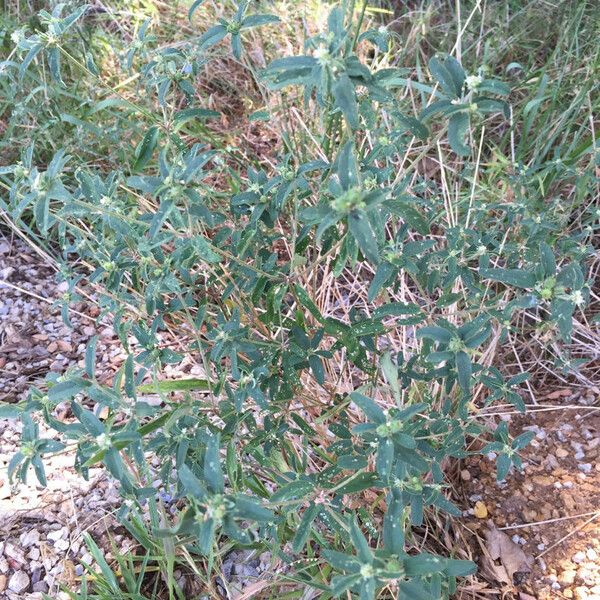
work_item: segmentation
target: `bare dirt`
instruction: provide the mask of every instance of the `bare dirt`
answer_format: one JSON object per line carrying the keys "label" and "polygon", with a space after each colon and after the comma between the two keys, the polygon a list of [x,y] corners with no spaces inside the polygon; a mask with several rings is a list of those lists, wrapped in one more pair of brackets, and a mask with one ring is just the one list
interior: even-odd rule
{"label": "bare dirt", "polygon": [[535,431],[535,440],[522,452],[523,470],[511,472],[505,481],[497,483],[493,458],[472,457],[466,461],[461,472],[463,501],[468,515],[465,525],[472,543],[478,550],[482,577],[501,590],[495,597],[520,600],[573,598],[577,600],[600,600],[600,410],[597,405],[598,398],[592,393],[570,395],[570,390],[564,390],[561,404],[532,410],[524,416],[512,416],[510,426],[515,435],[525,431]]}

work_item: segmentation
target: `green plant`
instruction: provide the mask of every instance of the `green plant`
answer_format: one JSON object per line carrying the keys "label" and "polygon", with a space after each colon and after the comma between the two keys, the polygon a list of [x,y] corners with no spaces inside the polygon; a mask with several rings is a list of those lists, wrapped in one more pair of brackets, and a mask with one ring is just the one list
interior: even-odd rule
{"label": "green plant", "polygon": [[[40,454],[60,449],[37,437],[34,421],[41,418],[77,445],[77,464],[84,476],[91,465],[103,463],[127,498],[119,516],[152,555],[163,538],[205,562],[208,579],[227,550],[235,545],[267,548],[290,566],[306,554],[317,559],[319,570],[298,570],[295,580],[334,596],[349,591],[366,600],[387,589],[400,598],[448,598],[456,589],[456,578],[474,572],[473,562],[415,551],[415,539],[426,510],[461,514],[448,498],[444,468],[449,459],[466,457],[469,438],[488,436],[476,417],[475,399],[507,400],[521,410],[526,407],[516,389],[527,375],[506,376],[490,364],[495,348],[512,334],[515,318],[539,319],[554,336],[570,339],[574,315],[587,304],[589,289],[582,261],[590,254],[589,231],[577,237],[561,235],[559,225],[538,211],[529,193],[532,174],[498,149],[501,138],[488,132],[499,121],[507,128],[509,86],[486,76],[483,64],[470,76],[456,58],[442,53],[428,61],[432,84],[419,82],[418,110],[400,97],[414,82],[396,65],[368,65],[360,48],[373,43],[382,53],[393,40],[385,28],[363,32],[364,13],[345,3],[332,9],[326,31],[307,40],[303,55],[275,59],[259,73],[244,52],[239,32],[277,21],[267,14],[247,14],[249,3],[243,1],[234,11],[184,47],[157,49],[145,23],[124,58],[125,70],[136,69],[153,98],[143,105],[108,88],[93,110],[117,107],[140,116],[143,126],[117,169],[93,169],[58,149],[44,169],[35,165],[31,147],[18,163],[0,168],[1,183],[9,193],[0,206],[15,224],[59,244],[67,290],[61,301],[65,323],[83,273],[71,266],[76,258],[86,265],[85,275],[98,286],[103,313],[114,315],[114,328],[128,355],[111,388],[97,381],[94,343],[88,347],[85,370],[50,376],[20,406],[2,406],[2,414],[24,420],[24,447],[10,471],[24,478],[30,461],[43,482]],[[217,44],[229,34],[234,57],[243,63],[272,104],[301,86],[309,120],[307,137],[284,134],[284,151],[276,166],[222,143],[203,123],[216,113],[197,104],[193,82]],[[66,16],[42,14],[45,31],[20,38],[16,58],[4,64],[15,86],[36,78],[47,62],[57,86],[72,85],[62,66],[104,84],[90,65],[88,47],[65,50],[71,30],[86,12],[82,8]],[[482,157],[510,165],[512,184],[524,191],[518,202],[508,203],[481,188]],[[204,372],[202,378],[163,381],[164,365],[180,363],[182,355],[163,344],[168,331],[181,335]],[[527,437],[511,439],[503,422],[482,452],[498,452],[498,478],[506,477]],[[444,179],[438,188],[417,174],[420,160],[433,151],[444,170],[453,171],[455,194]],[[182,499],[181,510],[165,524],[152,482],[159,479],[163,493]],[[62,423],[52,413],[60,403],[68,403],[73,419]],[[137,393],[160,393],[163,405],[151,408]],[[197,122],[205,143],[198,143],[188,124]],[[147,463],[148,452],[161,458],[158,470]],[[139,595],[133,578],[125,587]],[[204,7],[195,2],[189,16]]]}

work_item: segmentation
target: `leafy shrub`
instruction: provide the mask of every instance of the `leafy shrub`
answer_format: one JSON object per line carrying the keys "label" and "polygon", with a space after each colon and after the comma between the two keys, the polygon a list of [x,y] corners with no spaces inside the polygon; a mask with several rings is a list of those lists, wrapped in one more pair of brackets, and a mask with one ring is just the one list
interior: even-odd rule
{"label": "leafy shrub", "polygon": [[[136,69],[151,100],[145,106],[108,87],[109,96],[92,103],[94,111],[119,110],[143,123],[134,147],[116,170],[93,169],[59,149],[44,169],[35,164],[31,145],[17,164],[0,169],[9,196],[1,207],[33,236],[51,237],[59,244],[68,288],[61,301],[65,323],[84,272],[71,265],[84,264],[128,356],[110,388],[96,380],[95,343],[88,345],[84,369],[47,377],[47,389],[33,389],[25,403],[3,408],[3,414],[23,420],[23,445],[10,464],[10,475],[24,478],[30,465],[44,483],[43,455],[64,447],[38,437],[39,418],[77,445],[77,466],[85,477],[90,466],[101,462],[119,483],[125,500],[119,516],[148,549],[163,535],[205,559],[210,570],[224,543],[268,548],[290,566],[306,555],[327,562],[328,584],[300,568],[298,579],[337,596],[348,590],[367,600],[385,586],[404,598],[438,598],[452,595],[458,578],[474,571],[473,563],[413,550],[414,530],[423,524],[425,510],[461,515],[448,497],[444,469],[449,459],[469,456],[468,439],[487,435],[477,418],[478,406],[506,400],[522,412],[526,407],[517,389],[528,377],[521,373],[508,378],[490,364],[496,348],[515,334],[514,314],[537,320],[553,335],[569,340],[574,315],[590,298],[583,260],[589,252],[585,238],[561,239],[560,219],[542,215],[527,191],[512,202],[483,193],[478,183],[482,157],[498,151],[493,127],[508,128],[510,87],[481,68],[469,76],[458,61],[447,53],[429,59],[433,85],[419,83],[415,111],[399,97],[414,84],[403,69],[364,59],[366,46],[385,57],[394,36],[384,28],[362,31],[363,20],[341,6],[332,8],[325,31],[306,41],[303,55],[277,58],[257,73],[245,53],[244,36],[251,27],[276,27],[276,16],[254,13],[247,2],[186,46],[156,48],[147,22],[122,59],[125,71]],[[309,115],[306,138],[285,133],[280,161],[273,166],[221,142],[207,124],[219,113],[198,105],[193,81],[224,40],[275,103],[279,93],[297,94]],[[83,7],[68,15],[40,13],[40,30],[17,36],[15,55],[3,65],[7,86],[18,90],[47,66],[59,91],[73,85],[77,72],[105,86],[88,48],[72,43],[73,26],[86,15]],[[506,477],[530,435],[511,439],[504,423],[480,452],[497,454],[498,479]],[[201,379],[164,380],[164,366],[181,362],[183,355],[164,344],[166,330],[191,341],[186,349],[202,367]],[[436,150],[441,170],[452,170],[457,189],[433,188],[417,169],[430,148]],[[528,190],[531,180],[540,177],[515,163],[510,182],[515,190]],[[158,509],[166,495],[178,498],[167,525]],[[57,421],[53,411],[63,402],[70,406],[72,421]],[[154,392],[164,398],[161,407],[149,406],[142,395]],[[163,492],[157,499],[153,482],[159,478]],[[158,470],[150,465],[148,456],[160,457]],[[189,17],[202,7],[195,1]]]}

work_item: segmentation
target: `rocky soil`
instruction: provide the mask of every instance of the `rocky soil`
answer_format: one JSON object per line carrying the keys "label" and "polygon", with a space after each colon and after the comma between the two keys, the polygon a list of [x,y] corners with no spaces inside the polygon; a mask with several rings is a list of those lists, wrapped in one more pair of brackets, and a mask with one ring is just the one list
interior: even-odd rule
{"label": "rocky soil", "polygon": [[[474,457],[466,461],[461,472],[463,501],[466,509],[468,535],[479,553],[483,576],[495,585],[500,585],[506,598],[549,600],[563,598],[579,600],[600,600],[600,412],[597,392],[581,394],[563,390],[563,404],[556,406],[546,404],[537,412],[531,411],[525,416],[504,416],[506,420],[510,419],[512,432],[534,431],[535,439],[522,453],[523,471],[510,473],[506,481],[496,482],[493,458]],[[556,402],[556,390],[551,401]]]}

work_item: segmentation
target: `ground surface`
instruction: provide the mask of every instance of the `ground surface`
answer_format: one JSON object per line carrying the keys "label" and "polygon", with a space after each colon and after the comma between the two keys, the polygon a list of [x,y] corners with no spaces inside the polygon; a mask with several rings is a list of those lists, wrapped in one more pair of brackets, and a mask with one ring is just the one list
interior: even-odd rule
{"label": "ground surface", "polygon": [[477,458],[467,461],[461,473],[464,504],[469,506],[470,520],[464,525],[474,533],[472,541],[480,546],[482,574],[489,579],[498,581],[505,592],[526,594],[538,599],[573,598],[580,600],[600,600],[600,411],[590,403],[594,401],[593,394],[565,396],[570,392],[566,389],[563,398],[565,405],[530,412],[527,416],[514,418],[512,424],[516,432],[530,430],[536,432],[536,439],[523,451],[524,468],[521,473],[511,473],[505,482],[496,482],[494,464],[489,460]]}
{"label": "ground surface", "polygon": [[[524,452],[524,471],[511,474],[506,482],[496,483],[493,462],[485,458],[472,458],[462,465],[458,495],[465,511],[463,527],[480,561],[480,577],[484,578],[488,598],[600,600],[600,414],[597,390],[580,392],[564,388],[540,397],[540,410],[524,416],[509,416],[514,433],[533,429],[537,438]],[[112,517],[119,504],[118,492],[100,470],[92,469],[86,482],[73,470],[73,452],[68,450],[48,461],[48,488],[42,488],[32,480],[12,490],[6,476],[6,465],[17,449],[20,431],[15,423],[4,421],[0,423],[0,596],[15,600],[41,598],[43,592],[60,599],[60,585],[73,589],[83,571],[82,563],[94,563],[83,541],[83,533],[88,531],[110,559],[112,542],[123,552],[133,545]],[[30,385],[40,381],[48,370],[62,371],[80,361],[88,338],[98,333],[101,376],[109,379],[122,360],[111,330],[106,323],[97,323],[98,311],[90,300],[80,302],[72,319],[73,330],[63,325],[58,307],[52,305],[63,291],[55,282],[54,271],[24,243],[0,236],[0,282],[0,325],[0,399],[11,402],[21,399]],[[270,556],[236,552],[225,559],[221,584],[217,588],[226,597],[252,597],[254,589],[264,588],[270,569]],[[188,590],[192,594],[193,582],[187,581]]]}

